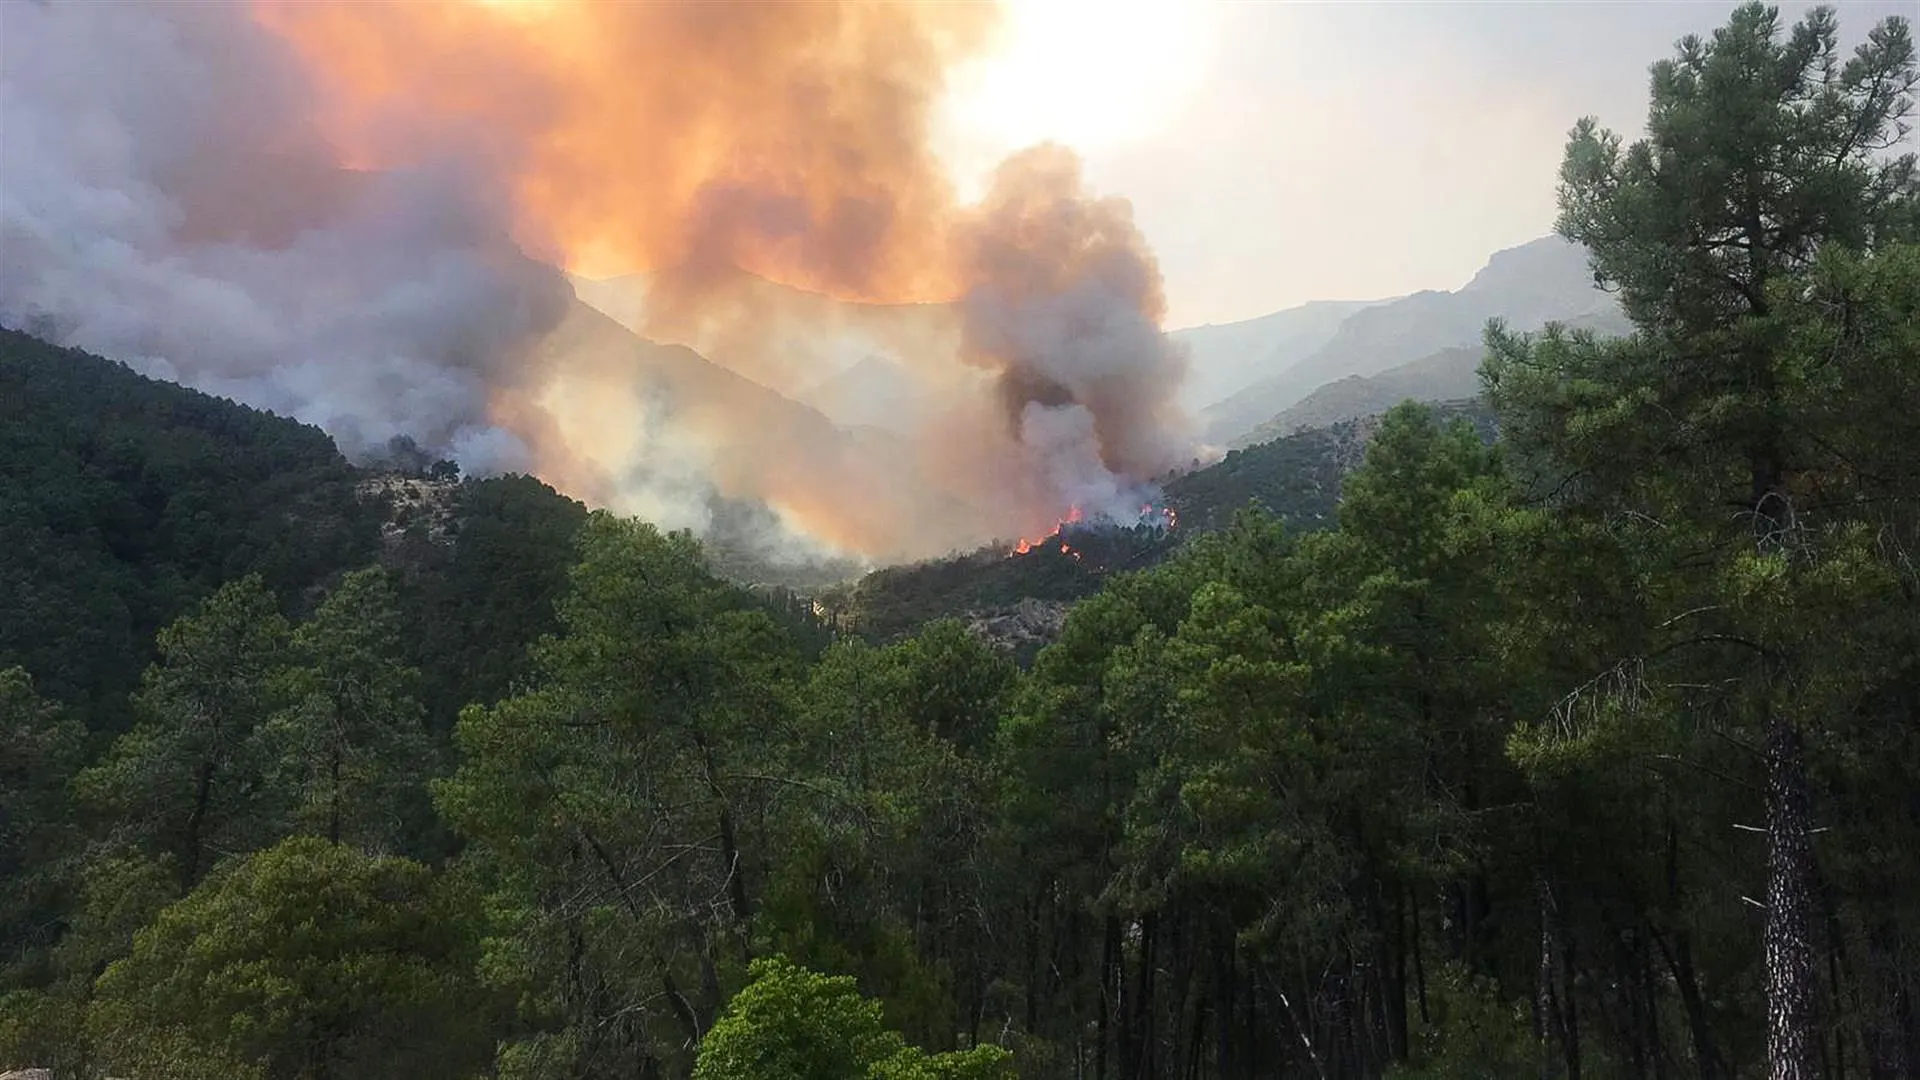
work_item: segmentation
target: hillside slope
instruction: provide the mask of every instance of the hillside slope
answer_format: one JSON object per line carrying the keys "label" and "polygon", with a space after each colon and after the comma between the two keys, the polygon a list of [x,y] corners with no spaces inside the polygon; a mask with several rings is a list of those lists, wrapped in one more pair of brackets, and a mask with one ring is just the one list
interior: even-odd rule
{"label": "hillside slope", "polygon": [[[512,475],[480,479],[355,468],[318,428],[139,374],[117,362],[0,328],[0,581],[0,669],[22,666],[40,692],[70,706],[96,730],[117,730],[128,721],[126,701],[151,657],[154,633],[225,583],[253,572],[297,615],[345,571],[379,563],[396,572],[408,662],[422,672],[421,697],[434,724],[447,726],[464,703],[492,701],[524,674],[526,646],[553,626],[553,601],[566,588],[586,507],[530,476]],[[740,535],[766,526],[750,509],[732,505],[720,517],[722,535],[711,556],[717,571],[742,581],[767,580],[785,569],[757,563]],[[695,364],[680,370],[683,389],[703,378]]]}
{"label": "hillside slope", "polygon": [[138,374],[121,364],[0,328],[0,561],[0,667],[23,665],[46,694],[114,712],[136,684],[155,631],[223,582],[256,571],[281,596],[296,599],[337,571],[372,560],[378,546],[378,514],[356,498],[355,472],[320,429]]}
{"label": "hillside slope", "polygon": [[1252,319],[1225,324],[1199,326],[1170,331],[1167,337],[1187,348],[1190,360],[1189,376],[1181,398],[1195,412],[1238,393],[1269,376],[1289,368],[1328,343],[1348,316],[1376,302],[1316,301]]}
{"label": "hillside slope", "polygon": [[744,274],[714,291],[716,298],[684,310],[656,311],[649,299],[652,275],[631,274],[607,279],[570,278],[578,300],[608,316],[638,337],[692,348],[704,358],[787,397],[820,408],[841,424],[866,422],[853,416],[842,416],[835,408],[848,393],[845,387],[823,394],[820,386],[870,357],[907,365],[934,348],[952,349],[955,312],[950,304],[878,304],[844,300]]}
{"label": "hillside slope", "polygon": [[[1378,419],[1370,416],[1305,431],[1232,452],[1215,464],[1173,479],[1165,486],[1166,504],[1177,513],[1177,530],[1093,530],[1068,532],[1069,552],[1049,542],[1020,555],[993,546],[960,556],[880,569],[853,583],[819,592],[820,608],[844,630],[881,640],[899,636],[935,618],[962,617],[1024,658],[1038,648],[1066,606],[1097,591],[1110,575],[1156,565],[1193,537],[1227,527],[1241,510],[1258,506],[1302,532],[1334,525],[1343,477],[1361,463]],[[1468,417],[1488,440],[1495,436],[1491,414],[1475,401],[1463,401],[1434,406],[1440,417]],[[1011,639],[996,632],[1002,625],[1011,629]]]}
{"label": "hillside slope", "polygon": [[1534,330],[1552,320],[1612,331],[1625,327],[1613,296],[1594,287],[1582,248],[1553,236],[1495,254],[1469,284],[1454,292],[1428,291],[1358,311],[1344,321],[1328,343],[1300,362],[1203,411],[1202,420],[1207,439],[1221,445],[1244,445],[1252,432],[1325,385],[1352,376],[1372,376],[1450,349],[1477,346],[1489,319],[1504,319],[1514,330]]}
{"label": "hillside slope", "polygon": [[1302,431],[1378,414],[1405,400],[1432,402],[1460,400],[1476,396],[1480,392],[1478,368],[1485,351],[1476,345],[1451,348],[1372,376],[1353,375],[1321,386],[1300,401],[1234,442],[1241,447],[1256,445]]}
{"label": "hillside slope", "polygon": [[[977,535],[984,513],[913,475],[911,459],[887,431],[870,428],[850,432],[819,412],[688,348],[646,340],[584,302],[576,302],[531,359],[537,370],[576,378],[598,396],[613,393],[635,395],[646,422],[629,432],[580,431],[601,465],[619,473],[613,489],[596,492],[577,482],[581,496],[651,520],[673,523],[663,510],[712,517],[724,514],[726,502],[756,504],[763,493],[776,493],[791,502],[830,500],[810,508],[832,515],[850,534],[863,538],[882,559],[922,557],[949,546],[934,544],[938,538]],[[768,552],[790,551],[801,576],[817,576],[820,567],[791,536],[775,535],[763,546]],[[885,491],[893,494],[886,504],[838,497],[848,491]]]}

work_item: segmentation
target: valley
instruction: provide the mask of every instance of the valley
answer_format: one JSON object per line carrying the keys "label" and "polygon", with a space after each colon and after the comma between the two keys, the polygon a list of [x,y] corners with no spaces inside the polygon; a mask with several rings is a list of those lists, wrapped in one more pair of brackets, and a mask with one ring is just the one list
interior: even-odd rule
{"label": "valley", "polygon": [[1644,5],[687,3],[258,3],[0,6],[0,1080],[1896,1080],[1920,1074],[1920,190],[1920,55],[1907,6]]}

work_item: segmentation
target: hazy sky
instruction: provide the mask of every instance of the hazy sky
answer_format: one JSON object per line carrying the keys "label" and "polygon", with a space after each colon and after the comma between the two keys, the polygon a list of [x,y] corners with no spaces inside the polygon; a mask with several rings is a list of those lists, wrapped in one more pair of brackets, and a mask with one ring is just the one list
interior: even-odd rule
{"label": "hazy sky", "polygon": [[[963,182],[1010,147],[1052,136],[1080,149],[1099,188],[1129,197],[1160,258],[1170,291],[1170,326],[1232,321],[1313,299],[1377,297],[1463,284],[1493,251],[1541,236],[1552,228],[1555,177],[1566,133],[1579,116],[1591,113],[1618,130],[1637,132],[1645,118],[1647,67],[1687,32],[1710,33],[1736,7],[1730,0],[1437,0],[1430,2],[1159,0],[1015,0],[1006,42],[996,58],[963,75],[949,109],[947,152]],[[1920,16],[1920,0],[1842,0],[1837,5],[1848,46],[1887,14]],[[1808,5],[1784,2],[1783,16],[1796,17]]]}

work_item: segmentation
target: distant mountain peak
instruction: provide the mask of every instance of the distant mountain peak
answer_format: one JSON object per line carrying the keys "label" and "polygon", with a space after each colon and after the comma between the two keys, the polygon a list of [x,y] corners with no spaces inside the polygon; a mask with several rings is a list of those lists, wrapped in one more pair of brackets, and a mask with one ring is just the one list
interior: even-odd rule
{"label": "distant mountain peak", "polygon": [[1544,277],[1556,285],[1572,280],[1585,287],[1592,285],[1586,248],[1556,235],[1549,235],[1520,245],[1495,252],[1469,282],[1458,291],[1463,294],[1480,293],[1504,289],[1538,287]]}
{"label": "distant mountain peak", "polygon": [[1282,415],[1321,388],[1355,376],[1370,377],[1449,350],[1477,348],[1488,320],[1501,319],[1518,330],[1530,331],[1550,322],[1576,322],[1608,329],[1618,322],[1618,305],[1611,295],[1595,287],[1585,249],[1558,236],[1547,236],[1494,253],[1468,283],[1456,291],[1424,290],[1387,303],[1364,307],[1347,316],[1316,350],[1288,365],[1268,365],[1266,377],[1203,410],[1206,438],[1213,443],[1240,444],[1258,429],[1277,423],[1282,429],[1299,421]]}

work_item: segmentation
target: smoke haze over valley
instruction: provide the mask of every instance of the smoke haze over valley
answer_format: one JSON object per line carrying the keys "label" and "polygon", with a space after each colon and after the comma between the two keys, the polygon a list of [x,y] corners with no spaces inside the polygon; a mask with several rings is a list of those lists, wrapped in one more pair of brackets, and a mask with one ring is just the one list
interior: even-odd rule
{"label": "smoke haze over valley", "polygon": [[[1188,461],[1193,446],[1175,399],[1184,359],[1159,333],[1165,307],[1159,272],[1123,201],[1089,191],[1071,151],[1042,145],[1007,158],[979,202],[961,206],[931,148],[927,123],[947,65],[982,42],[994,12],[977,5],[181,4],[141,8],[60,3],[9,7],[5,40],[5,273],[0,319],[324,427],[361,457],[403,434],[475,471],[529,469],[590,500],[703,532],[714,498],[763,502],[796,539],[876,560],[910,557],[1047,527],[1075,505],[1092,514],[1136,512],[1154,477]],[[887,339],[925,412],[881,442],[855,437],[784,394],[821,377],[819,357],[795,353],[847,331]],[[645,337],[708,346],[732,369],[646,342],[577,303],[564,270],[612,261],[647,273]],[[847,301],[762,305],[769,280]],[[899,319],[883,304],[930,300],[929,320]]]}
{"label": "smoke haze over valley", "polygon": [[[0,42],[0,322],[324,427],[350,456],[371,460],[402,435],[474,472],[529,471],[590,502],[705,534],[721,504],[764,507],[760,544],[775,558],[911,559],[1046,530],[1072,512],[1131,524],[1168,474],[1206,459],[1326,383],[1468,344],[1481,321],[1513,304],[1443,304],[1424,293],[1389,302],[1316,304],[1253,322],[1166,335],[1169,285],[1125,195],[1101,189],[1076,151],[1002,122],[1002,146],[952,117],[1000,115],[952,106],[996,64],[1022,78],[1053,65],[1061,84],[1118,85],[1126,73],[1190,90],[1198,30],[1153,4],[1116,11],[1081,48],[1032,36],[1070,25],[1020,4],[614,4],[464,0],[389,5],[262,0],[256,3],[9,3]],[[1089,123],[1096,110],[1058,112],[1041,137],[1086,132],[1099,161],[1148,135]],[[1550,297],[1529,314],[1580,314]]]}
{"label": "smoke haze over valley", "polygon": [[1920,61],[1915,0],[1449,0],[0,0],[0,1080],[1453,1080],[1890,1080],[1920,1071]]}

